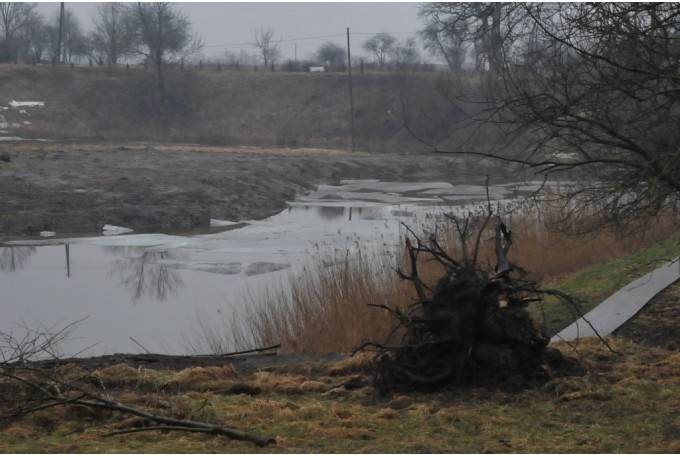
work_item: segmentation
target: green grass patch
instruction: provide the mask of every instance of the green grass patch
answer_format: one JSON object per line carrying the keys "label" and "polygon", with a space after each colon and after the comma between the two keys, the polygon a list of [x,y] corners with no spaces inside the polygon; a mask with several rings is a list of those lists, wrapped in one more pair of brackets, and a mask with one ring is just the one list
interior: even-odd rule
{"label": "green grass patch", "polygon": [[[557,289],[575,297],[581,302],[581,312],[586,313],[596,306],[609,296],[632,281],[645,275],[658,267],[667,260],[680,255],[680,232],[665,240],[654,244],[634,254],[599,264],[582,270],[557,281],[544,283],[544,287]],[[541,305],[534,305],[529,308],[533,316],[539,320],[544,322],[549,333],[556,333],[574,321],[578,316],[572,308],[554,299],[548,299]]]}

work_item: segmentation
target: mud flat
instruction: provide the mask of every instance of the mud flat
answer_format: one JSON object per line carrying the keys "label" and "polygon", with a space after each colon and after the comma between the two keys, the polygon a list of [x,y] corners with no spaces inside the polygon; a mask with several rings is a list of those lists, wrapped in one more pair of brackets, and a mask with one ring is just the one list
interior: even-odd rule
{"label": "mud flat", "polygon": [[0,153],[9,154],[10,161],[0,164],[0,239],[35,236],[44,231],[53,231],[60,235],[102,232],[104,225],[125,226],[138,232],[161,231],[180,231],[209,226],[211,219],[232,221],[263,218],[279,211],[298,194],[314,189],[319,183],[333,183],[343,179],[376,179],[398,181],[437,181],[461,183],[481,183],[489,172],[497,182],[509,176],[510,170],[492,167],[493,163],[465,163],[462,159],[438,155],[414,155],[351,153],[337,150],[231,148],[191,145],[72,143],[1,143]]}

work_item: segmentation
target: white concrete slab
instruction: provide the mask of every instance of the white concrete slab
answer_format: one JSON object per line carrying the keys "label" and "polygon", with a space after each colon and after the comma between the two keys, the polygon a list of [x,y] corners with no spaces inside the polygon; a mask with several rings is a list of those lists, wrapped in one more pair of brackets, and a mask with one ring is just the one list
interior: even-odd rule
{"label": "white concrete slab", "polygon": [[[639,311],[655,296],[680,278],[680,258],[677,258],[627,285],[609,297],[585,315],[585,319],[590,322],[601,336],[609,335],[631,318]],[[551,341],[573,341],[579,338],[595,337],[596,333],[582,317],[554,336]]]}

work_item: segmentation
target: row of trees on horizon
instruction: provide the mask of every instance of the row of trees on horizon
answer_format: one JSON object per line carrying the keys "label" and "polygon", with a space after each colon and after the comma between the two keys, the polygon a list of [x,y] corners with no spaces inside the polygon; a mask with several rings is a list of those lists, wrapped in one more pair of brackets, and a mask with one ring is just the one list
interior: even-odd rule
{"label": "row of trees on horizon", "polygon": [[[0,62],[87,64],[101,66],[114,66],[123,63],[145,63],[197,61],[206,60],[201,53],[203,44],[187,16],[176,4],[160,2],[156,3],[98,3],[88,31],[67,6],[61,15],[55,3],[55,15],[47,18],[38,12],[35,3],[17,2],[0,2]],[[455,71],[470,68],[481,70],[488,68],[494,44],[487,32],[497,29],[493,3],[458,3],[454,4],[422,4],[420,14],[428,25],[418,34],[401,40],[386,32],[379,32],[365,40],[360,48],[366,53],[355,60],[358,65],[381,69],[433,69],[432,65],[425,64],[420,45],[431,55]],[[342,71],[346,70],[347,48],[332,41],[323,42],[313,54],[300,61],[283,61],[275,29],[271,27],[260,27],[255,31],[251,52],[243,49],[238,52],[226,50],[222,58],[210,58],[212,62],[235,68],[259,67],[301,70],[311,65],[323,65],[328,69]],[[441,19],[446,9],[447,15],[455,14],[460,17],[455,26],[443,25]]]}

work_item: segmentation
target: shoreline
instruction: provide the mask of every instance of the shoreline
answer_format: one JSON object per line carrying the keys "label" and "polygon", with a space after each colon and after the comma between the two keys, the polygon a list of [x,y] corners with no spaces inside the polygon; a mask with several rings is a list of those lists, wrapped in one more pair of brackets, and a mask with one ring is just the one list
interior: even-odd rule
{"label": "shoreline", "polygon": [[237,221],[267,218],[285,209],[289,201],[323,183],[336,183],[344,179],[377,179],[389,181],[439,181],[461,183],[480,183],[488,173],[496,175],[499,182],[512,174],[491,162],[465,166],[460,158],[425,155],[373,154],[318,150],[221,148],[171,144],[79,144],[54,142],[46,144],[1,144],[0,151],[10,154],[10,163],[0,163],[0,190],[5,196],[0,202],[0,240],[36,238],[41,231],[54,231],[58,236],[100,234],[105,224],[133,229],[136,233],[155,232],[177,233],[209,228],[210,219]]}

